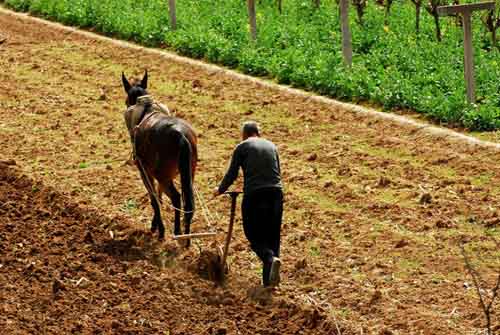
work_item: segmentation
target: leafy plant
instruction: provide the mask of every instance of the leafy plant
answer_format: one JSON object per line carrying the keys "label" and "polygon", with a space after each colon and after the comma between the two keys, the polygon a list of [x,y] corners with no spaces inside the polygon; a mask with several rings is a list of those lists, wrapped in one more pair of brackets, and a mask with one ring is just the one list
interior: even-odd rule
{"label": "leafy plant", "polygon": [[137,209],[139,207],[134,199],[127,199],[125,203],[123,204],[122,205],[120,209],[124,212],[131,212]]}
{"label": "leafy plant", "polygon": [[[390,2],[399,9],[390,11],[391,27],[386,26],[390,5],[386,0],[380,0],[386,6],[381,8],[374,2],[363,0],[351,0],[351,20],[361,21],[362,25],[352,25],[353,45],[353,66],[350,71],[343,66],[341,33],[338,11],[332,9],[337,0],[323,0],[318,9],[312,1],[290,0],[286,5],[286,10],[280,15],[273,0],[263,0],[258,4],[256,16],[259,34],[255,43],[250,40],[249,33],[247,5],[239,0],[186,0],[177,2],[177,31],[170,30],[167,0],[2,0],[16,10],[27,11],[68,24],[84,27],[94,27],[95,30],[148,45],[165,47],[184,55],[235,68],[249,74],[274,78],[279,82],[315,91],[321,94],[345,100],[377,104],[385,109],[409,109],[422,113],[442,124],[465,127],[475,130],[487,130],[500,129],[500,63],[497,52],[487,52],[482,49],[482,40],[474,38],[478,105],[468,105],[465,101],[465,88],[463,74],[462,28],[447,20],[442,20],[443,32],[437,14],[437,8],[444,0],[429,0],[428,4],[421,2],[430,14],[419,18],[418,39],[415,31],[415,6],[409,2]],[[485,28],[475,23],[473,33],[477,35]]]}
{"label": "leafy plant", "polygon": [[79,162],[78,168],[80,169],[84,169],[89,167],[89,163],[85,162],[81,162],[80,164]]}

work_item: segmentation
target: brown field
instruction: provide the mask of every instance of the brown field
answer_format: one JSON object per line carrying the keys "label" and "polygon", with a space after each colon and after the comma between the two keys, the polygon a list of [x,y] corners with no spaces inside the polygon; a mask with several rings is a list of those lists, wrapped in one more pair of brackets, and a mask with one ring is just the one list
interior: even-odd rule
{"label": "brown field", "polygon": [[[338,334],[480,334],[485,321],[458,245],[463,240],[488,294],[500,269],[500,249],[493,240],[500,240],[500,153],[425,135],[417,130],[369,118],[230,77],[67,32],[5,14],[0,14],[0,35],[9,38],[0,48],[0,329],[6,334]],[[146,192],[134,167],[126,164],[131,150],[123,119],[124,95],[120,80],[121,71],[138,76],[146,67],[150,73],[150,93],[194,125],[200,136],[200,163],[195,183],[208,202],[213,219],[209,224],[203,217],[200,204],[191,230],[201,232],[216,229],[220,245],[228,222],[229,199],[209,200],[210,191],[222,177],[243,120],[252,118],[262,123],[265,135],[280,148],[286,195],[282,250],[284,264],[280,289],[263,303],[247,297],[247,290],[260,282],[260,265],[245,241],[241,226],[237,225],[229,259],[230,275],[223,289],[202,278],[198,264],[200,252],[216,250],[212,241],[199,240],[188,250],[181,249],[169,238],[161,244],[148,234],[151,212]],[[493,327],[500,334],[500,300],[493,308]],[[164,215],[168,224],[172,219],[171,210],[165,206]]]}

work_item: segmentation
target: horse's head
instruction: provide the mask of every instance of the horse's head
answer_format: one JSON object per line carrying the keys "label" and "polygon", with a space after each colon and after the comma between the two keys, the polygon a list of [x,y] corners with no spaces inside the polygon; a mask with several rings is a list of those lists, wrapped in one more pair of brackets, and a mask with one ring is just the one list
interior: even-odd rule
{"label": "horse's head", "polygon": [[139,81],[135,81],[131,84],[127,79],[124,73],[122,71],[122,81],[124,89],[127,95],[126,102],[127,107],[137,104],[137,99],[141,96],[148,95],[147,90],[147,86],[148,74],[146,69],[143,79]]}

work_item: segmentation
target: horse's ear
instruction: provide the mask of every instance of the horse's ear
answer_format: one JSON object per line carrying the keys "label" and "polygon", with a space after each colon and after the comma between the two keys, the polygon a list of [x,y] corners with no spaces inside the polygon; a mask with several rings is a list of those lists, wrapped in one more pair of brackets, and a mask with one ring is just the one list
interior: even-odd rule
{"label": "horse's ear", "polygon": [[131,86],[131,85],[125,76],[124,72],[122,72],[122,81],[125,92],[128,94],[129,90],[130,92]]}
{"label": "horse's ear", "polygon": [[147,89],[148,73],[146,69],[145,72],[145,73],[140,85],[142,88],[146,90]]}

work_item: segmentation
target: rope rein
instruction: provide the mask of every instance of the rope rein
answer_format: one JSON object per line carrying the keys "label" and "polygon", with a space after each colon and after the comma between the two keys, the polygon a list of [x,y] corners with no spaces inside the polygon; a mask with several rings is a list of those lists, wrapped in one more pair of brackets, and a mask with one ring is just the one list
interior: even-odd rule
{"label": "rope rein", "polygon": [[214,219],[204,199],[201,194],[196,187],[195,189],[195,193],[198,199],[198,201],[202,209],[202,212],[205,219],[209,227],[212,228],[213,226]]}

